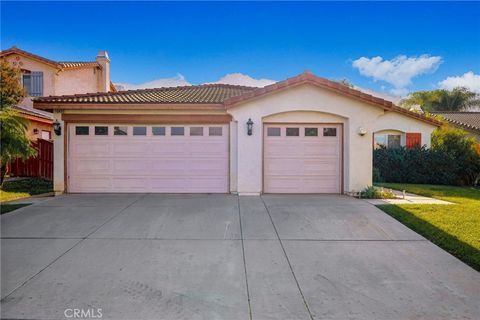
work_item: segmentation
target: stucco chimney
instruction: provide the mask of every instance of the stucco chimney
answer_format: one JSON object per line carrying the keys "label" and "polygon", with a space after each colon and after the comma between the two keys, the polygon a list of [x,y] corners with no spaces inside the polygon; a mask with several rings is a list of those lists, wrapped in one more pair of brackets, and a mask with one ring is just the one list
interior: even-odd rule
{"label": "stucco chimney", "polygon": [[107,51],[106,51],[100,50],[102,51],[99,51],[96,57],[96,61],[101,65],[102,69],[101,73],[99,89],[103,92],[109,92],[110,90],[110,60]]}

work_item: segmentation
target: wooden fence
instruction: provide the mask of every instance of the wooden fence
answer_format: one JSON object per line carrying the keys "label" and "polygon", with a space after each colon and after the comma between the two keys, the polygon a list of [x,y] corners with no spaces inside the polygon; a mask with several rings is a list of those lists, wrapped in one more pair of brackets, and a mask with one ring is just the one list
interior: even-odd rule
{"label": "wooden fence", "polygon": [[27,177],[38,177],[43,178],[49,180],[53,180],[53,141],[38,139],[37,142],[33,142],[32,145],[38,152],[36,157],[32,157],[25,161],[18,159],[11,163],[10,168],[10,176]]}

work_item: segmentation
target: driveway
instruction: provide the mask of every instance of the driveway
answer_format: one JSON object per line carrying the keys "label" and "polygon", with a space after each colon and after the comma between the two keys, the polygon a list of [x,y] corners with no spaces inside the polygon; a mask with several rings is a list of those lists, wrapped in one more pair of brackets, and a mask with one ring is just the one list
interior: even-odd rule
{"label": "driveway", "polygon": [[231,195],[187,195],[129,194],[121,195],[75,194],[53,198],[2,216],[1,306],[2,318],[15,319],[64,319],[76,309],[107,319],[290,319],[479,319],[480,274],[364,201],[342,196],[267,195],[260,197],[239,197]]}

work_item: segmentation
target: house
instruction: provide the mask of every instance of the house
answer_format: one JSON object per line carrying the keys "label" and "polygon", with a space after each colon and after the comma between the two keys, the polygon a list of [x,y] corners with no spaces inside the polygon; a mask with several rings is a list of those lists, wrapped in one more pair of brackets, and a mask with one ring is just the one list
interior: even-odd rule
{"label": "house", "polygon": [[407,139],[413,133],[420,144],[429,146],[431,134],[442,123],[434,119],[399,107],[390,102],[314,75],[308,71],[297,76],[262,88],[216,84],[49,97],[34,99],[35,108],[53,111],[57,127],[61,128],[61,134],[54,137],[55,149],[54,187],[56,192],[98,192],[237,193],[243,195],[253,195],[263,193],[339,193],[359,191],[372,183],[372,142],[374,133],[399,132]]}
{"label": "house", "polygon": [[458,128],[462,129],[466,131],[470,137],[474,137],[479,145],[480,143],[480,112],[476,111],[467,111],[463,112],[431,112],[434,114],[442,117],[451,125]]}
{"label": "house", "polygon": [[15,107],[21,116],[25,118],[28,122],[27,136],[32,140],[39,138],[45,139],[52,136],[52,132],[53,114],[33,109],[32,97],[36,97],[52,95],[60,95],[93,92],[106,92],[115,91],[113,85],[110,81],[110,61],[107,52],[101,50],[94,61],[78,61],[72,62],[58,61],[54,61],[20,49],[15,47],[0,52],[0,59],[8,61],[13,65],[21,69],[22,75],[22,84],[26,91],[27,95],[19,105]]}

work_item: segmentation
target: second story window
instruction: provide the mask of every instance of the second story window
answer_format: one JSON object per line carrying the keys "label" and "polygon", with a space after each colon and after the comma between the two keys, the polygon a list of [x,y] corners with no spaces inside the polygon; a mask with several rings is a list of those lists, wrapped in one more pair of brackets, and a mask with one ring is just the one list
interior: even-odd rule
{"label": "second story window", "polygon": [[26,91],[28,96],[42,96],[43,94],[43,72],[27,72],[29,71],[22,73],[22,84]]}

